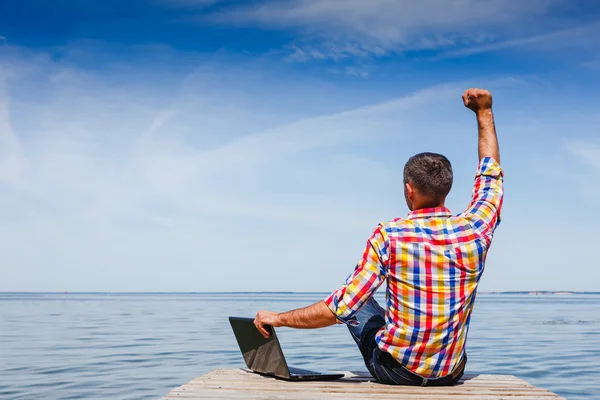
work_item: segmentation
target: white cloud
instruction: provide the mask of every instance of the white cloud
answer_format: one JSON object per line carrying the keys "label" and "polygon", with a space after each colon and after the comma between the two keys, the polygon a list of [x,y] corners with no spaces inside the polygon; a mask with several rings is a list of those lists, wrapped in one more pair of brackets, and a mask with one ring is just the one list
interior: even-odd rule
{"label": "white cloud", "polygon": [[[337,263],[346,275],[370,230],[378,221],[396,214],[392,210],[404,204],[392,198],[369,211],[372,200],[362,193],[363,183],[373,177],[399,191],[397,171],[376,157],[355,150],[406,127],[400,116],[414,113],[439,97],[458,100],[460,89],[453,85],[439,86],[378,104],[353,109],[316,116],[304,116],[301,104],[296,115],[278,107],[277,98],[251,95],[252,103],[248,103],[244,93],[229,95],[245,84],[223,69],[220,79],[215,74],[198,72],[182,79],[183,85],[169,93],[155,94],[152,87],[142,88],[109,82],[110,76],[93,76],[70,67],[65,69],[42,57],[40,62],[8,77],[12,89],[0,95],[0,128],[2,151],[0,195],[0,242],[1,264],[10,269],[12,278],[1,283],[4,290],[228,290],[243,289],[245,270],[258,262],[275,268],[290,253],[298,254],[286,263],[291,268],[321,268],[307,264],[317,253],[324,263]],[[352,251],[344,252],[347,265],[340,265],[339,256],[326,250],[332,246],[349,246],[340,240],[354,237]],[[217,266],[224,262],[237,273],[231,282],[225,284]],[[248,92],[270,91],[269,82],[262,82]],[[190,274],[196,279],[177,283],[179,274]],[[322,87],[315,86],[312,95],[323,101]],[[289,229],[292,238],[272,233]],[[146,283],[133,281],[140,275],[148,276]],[[294,101],[308,104],[315,101],[309,97]],[[335,236],[329,244],[322,241],[322,236]],[[339,109],[338,98],[329,107]],[[35,87],[35,96],[24,95]],[[314,247],[314,254],[304,251]]]}
{"label": "white cloud", "polygon": [[224,0],[156,0],[157,2],[165,5],[171,7],[176,7],[192,9],[199,9],[209,7],[223,1]]}
{"label": "white cloud", "polygon": [[22,158],[20,143],[12,127],[9,109],[10,102],[5,90],[4,78],[0,72],[0,181],[4,181],[10,184],[17,185],[24,166],[24,162]]}
{"label": "white cloud", "polygon": [[[202,67],[192,74],[178,79],[179,84],[154,86],[170,75],[153,76],[136,85],[134,72],[113,80],[111,75],[94,74],[56,63],[40,54],[4,62],[16,66],[4,79],[9,83],[0,97],[0,153],[0,261],[5,277],[0,283],[0,290],[331,290],[342,281],[356,262],[371,228],[381,220],[403,215],[406,211],[400,185],[402,164],[413,153],[430,150],[446,153],[454,163],[456,180],[449,206],[456,212],[468,202],[476,159],[476,130],[472,114],[462,106],[460,95],[472,82],[441,85],[360,106],[349,106],[349,95],[362,96],[360,91],[340,96],[322,83],[283,79],[283,83],[264,70],[255,81],[251,68],[228,66]],[[577,259],[578,254],[553,255],[546,251],[547,245],[558,246],[557,239],[549,238],[548,213],[567,214],[554,193],[535,203],[543,191],[560,180],[546,176],[533,179],[532,159],[567,128],[582,135],[582,116],[563,106],[581,109],[575,98],[563,97],[559,125],[541,104],[533,87],[516,80],[485,82],[498,92],[498,126],[507,176],[507,200],[497,248],[490,257],[485,290],[512,289],[535,282],[535,289],[560,288],[565,277],[534,279],[559,270],[560,263]],[[524,226],[543,227],[533,239]],[[515,282],[526,265],[528,282]],[[584,230],[578,237],[564,239],[587,243]],[[596,113],[595,103],[591,100],[588,116]],[[583,153],[582,158],[593,160],[597,153]],[[522,104],[528,104],[526,118],[522,117]],[[588,117],[590,132],[598,125]],[[569,163],[551,159],[560,168]],[[586,281],[567,288],[585,288]]]}
{"label": "white cloud", "polygon": [[596,172],[600,174],[600,144],[595,143],[591,143],[579,141],[575,141],[573,142],[568,142],[565,146],[568,152],[574,155],[579,158],[582,163]]}
{"label": "white cloud", "polygon": [[584,67],[593,70],[600,70],[600,59],[596,59],[594,60],[588,61],[583,64]]}
{"label": "white cloud", "polygon": [[443,51],[437,58],[447,58],[462,57],[477,54],[520,47],[535,47],[536,50],[544,50],[549,46],[553,49],[557,49],[563,47],[585,46],[596,45],[595,41],[589,39],[600,34],[600,23],[594,23],[583,26],[561,30],[540,35],[529,36],[511,40],[497,42],[454,50]]}
{"label": "white cloud", "polygon": [[[304,35],[305,44],[294,43],[292,58],[339,58],[374,56],[391,52],[472,46],[478,43],[495,43],[494,37],[499,35],[514,40],[544,32],[547,17],[553,6],[566,3],[561,0],[534,0],[525,2],[516,0],[495,0],[483,2],[474,0],[458,1],[432,0],[415,1],[401,0],[285,0],[281,1],[264,1],[258,5],[243,7],[222,11],[213,17],[226,23],[254,24],[277,29],[286,28],[299,29]],[[530,21],[536,21],[537,32],[533,27]]]}
{"label": "white cloud", "polygon": [[596,203],[600,198],[600,144],[595,141],[580,140],[565,141],[564,148],[569,156],[577,160],[577,163],[572,164],[555,174],[579,190],[584,199]]}

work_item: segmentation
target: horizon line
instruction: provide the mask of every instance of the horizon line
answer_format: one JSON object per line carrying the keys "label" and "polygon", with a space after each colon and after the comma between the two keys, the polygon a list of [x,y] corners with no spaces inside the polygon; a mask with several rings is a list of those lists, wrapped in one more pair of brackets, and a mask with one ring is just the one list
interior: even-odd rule
{"label": "horizon line", "polygon": [[[0,294],[325,294],[331,292],[325,291],[0,291]],[[547,293],[560,293],[583,294],[600,294],[600,291],[584,291],[562,290],[505,290],[503,291],[480,291],[479,294],[524,294]]]}

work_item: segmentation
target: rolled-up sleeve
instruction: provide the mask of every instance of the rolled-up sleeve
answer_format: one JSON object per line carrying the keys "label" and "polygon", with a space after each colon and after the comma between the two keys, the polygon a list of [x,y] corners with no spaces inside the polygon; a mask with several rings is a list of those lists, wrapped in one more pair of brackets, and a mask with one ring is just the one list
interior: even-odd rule
{"label": "rolled-up sleeve", "polygon": [[379,225],[367,242],[363,255],[353,272],[346,280],[345,284],[330,295],[324,301],[339,321],[345,323],[352,323],[354,314],[367,302],[377,289],[387,277],[387,266],[389,259],[389,240],[387,235],[383,226]]}
{"label": "rolled-up sleeve", "polygon": [[496,160],[490,157],[487,157],[481,160],[476,176],[471,203],[463,215],[474,221],[476,229],[481,227],[493,230],[499,225],[501,219],[500,215],[502,207],[504,194],[503,185],[504,172]]}

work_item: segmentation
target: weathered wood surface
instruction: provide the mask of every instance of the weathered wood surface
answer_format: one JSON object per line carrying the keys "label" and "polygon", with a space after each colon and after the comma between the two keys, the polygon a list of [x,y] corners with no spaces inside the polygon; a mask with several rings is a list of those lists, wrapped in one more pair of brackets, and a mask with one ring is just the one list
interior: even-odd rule
{"label": "weathered wood surface", "polygon": [[290,382],[262,376],[240,369],[217,369],[206,375],[194,379],[186,384],[172,390],[163,400],[187,399],[280,399],[298,400],[319,399],[362,399],[389,400],[393,399],[420,400],[430,400],[443,398],[456,400],[463,399],[492,400],[506,399],[517,400],[537,400],[563,399],[557,395],[532,385],[523,380],[510,375],[465,375],[458,385],[451,387],[426,387],[394,386],[378,384],[366,373],[345,372],[345,378],[333,381],[316,381]]}

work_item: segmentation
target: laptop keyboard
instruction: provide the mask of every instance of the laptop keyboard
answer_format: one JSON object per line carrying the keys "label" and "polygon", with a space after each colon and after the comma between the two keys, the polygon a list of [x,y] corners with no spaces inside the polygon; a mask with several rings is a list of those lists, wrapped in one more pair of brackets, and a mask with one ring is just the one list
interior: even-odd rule
{"label": "laptop keyboard", "polygon": [[321,375],[321,373],[316,372],[299,368],[292,367],[288,367],[291,375]]}

